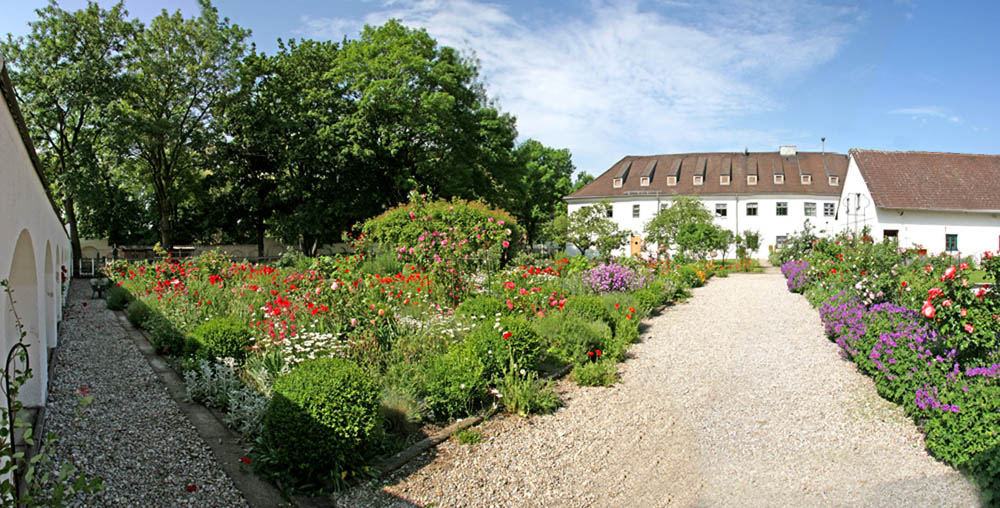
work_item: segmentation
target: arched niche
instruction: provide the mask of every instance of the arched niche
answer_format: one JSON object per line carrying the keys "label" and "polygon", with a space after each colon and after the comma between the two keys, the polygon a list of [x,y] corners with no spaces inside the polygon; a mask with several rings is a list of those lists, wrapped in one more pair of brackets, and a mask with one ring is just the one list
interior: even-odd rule
{"label": "arched niche", "polygon": [[19,335],[15,317],[15,311],[26,333],[23,341],[28,346],[29,358],[32,375],[20,390],[19,399],[28,407],[36,407],[44,405],[47,387],[47,347],[42,338],[44,324],[40,310],[44,303],[43,292],[39,290],[39,280],[35,255],[30,233],[25,229],[20,234],[17,240],[11,262],[8,279],[8,283],[13,295],[14,306],[6,296],[2,306],[5,310],[6,326],[3,351],[0,351],[0,362],[6,361],[8,350],[18,341]]}

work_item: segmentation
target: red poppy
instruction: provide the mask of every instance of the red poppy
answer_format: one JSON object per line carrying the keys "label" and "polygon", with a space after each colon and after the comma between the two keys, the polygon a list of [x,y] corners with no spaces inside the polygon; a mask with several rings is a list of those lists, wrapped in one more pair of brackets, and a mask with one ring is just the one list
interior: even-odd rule
{"label": "red poppy", "polygon": [[82,307],[87,307],[88,303],[87,305],[87,302],[83,302],[81,303]]}
{"label": "red poppy", "polygon": [[503,340],[506,340],[512,336],[512,333],[510,332],[505,332],[502,336]]}
{"label": "red poppy", "polygon": [[249,457],[245,456],[240,459],[244,464],[250,465],[251,464],[251,460]]}
{"label": "red poppy", "polygon": [[197,489],[196,485],[192,485],[194,484],[186,486],[187,493],[188,492],[195,492]]}

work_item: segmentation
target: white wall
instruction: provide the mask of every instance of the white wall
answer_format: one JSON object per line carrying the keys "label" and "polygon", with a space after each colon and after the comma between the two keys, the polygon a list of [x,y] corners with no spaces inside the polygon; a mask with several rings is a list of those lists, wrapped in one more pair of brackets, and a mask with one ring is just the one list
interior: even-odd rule
{"label": "white wall", "polygon": [[[70,250],[68,237],[52,206],[32,165],[15,123],[4,101],[0,99],[0,219],[0,279],[8,279],[15,283],[16,310],[23,319],[29,334],[25,342],[29,344],[30,360],[33,377],[21,390],[21,400],[28,406],[42,406],[46,400],[47,380],[47,348],[54,337],[63,297],[60,287],[61,265],[67,263]],[[5,334],[0,340],[0,362],[6,359],[6,354],[17,338],[10,333],[15,329],[11,307],[5,295],[0,295],[0,330]],[[56,255],[57,251],[63,259],[61,264]],[[50,253],[46,266],[46,252]]]}
{"label": "white wall", "polygon": [[979,257],[985,251],[1000,252],[1000,214],[994,213],[877,208],[853,157],[850,157],[841,203],[841,227],[857,232],[865,226],[870,226],[873,240],[880,241],[885,237],[885,230],[897,230],[900,247],[925,247],[930,255],[945,252],[946,234],[957,234],[958,253]]}
{"label": "white wall", "polygon": [[[841,229],[833,217],[824,216],[824,203],[837,204],[837,197],[766,194],[747,195],[713,195],[699,196],[706,208],[714,215],[718,204],[726,204],[727,217],[716,217],[716,223],[738,234],[748,230],[759,232],[761,248],[756,253],[756,257],[766,257],[769,246],[776,245],[778,236],[786,236],[801,230],[806,218],[815,229],[829,233]],[[628,196],[608,199],[613,209],[613,218],[620,228],[631,231],[638,236],[645,236],[644,227],[655,215],[661,206],[669,206],[673,197],[639,196]],[[571,213],[585,206],[593,204],[600,200],[575,201],[568,203],[568,212]],[[788,203],[788,216],[777,216],[777,202]],[[807,202],[816,204],[816,215],[807,217],[805,213],[805,206]],[[747,203],[757,203],[757,216],[747,216]],[[633,218],[633,208],[639,204],[639,218]],[[620,255],[629,254],[627,246],[616,252]],[[572,254],[579,254],[571,245],[568,250]],[[736,254],[731,248],[726,257],[732,257]]]}

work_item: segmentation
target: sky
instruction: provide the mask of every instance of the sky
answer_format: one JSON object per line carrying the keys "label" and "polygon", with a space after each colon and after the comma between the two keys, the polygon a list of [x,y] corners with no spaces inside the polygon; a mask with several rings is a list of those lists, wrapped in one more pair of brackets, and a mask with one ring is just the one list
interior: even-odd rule
{"label": "sky", "polygon": [[[796,145],[800,151],[820,151],[825,136],[825,150],[842,153],[854,148],[985,153],[1000,153],[1000,119],[998,45],[995,34],[1000,2],[882,0],[869,2],[728,0],[569,1],[387,0],[214,0],[221,14],[253,32],[252,40],[263,52],[274,53],[277,38],[354,39],[365,24],[377,25],[395,17],[408,26],[424,28],[438,41],[479,59],[485,89],[503,111],[516,116],[520,140],[534,138],[551,147],[570,149],[577,169],[597,176],[624,156],[707,151],[776,151],[780,145]],[[1,0],[0,34],[24,35],[45,0]],[[126,0],[130,15],[146,22],[163,9],[197,15],[198,0]],[[84,0],[62,0],[59,5],[72,11],[85,5]]]}

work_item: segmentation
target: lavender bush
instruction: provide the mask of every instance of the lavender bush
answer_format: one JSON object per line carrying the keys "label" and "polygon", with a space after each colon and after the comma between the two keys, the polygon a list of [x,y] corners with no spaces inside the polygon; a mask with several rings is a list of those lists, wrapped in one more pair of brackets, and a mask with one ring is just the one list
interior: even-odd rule
{"label": "lavender bush", "polygon": [[585,272],[582,277],[584,282],[588,288],[597,293],[607,293],[611,292],[637,290],[643,288],[651,277],[644,276],[630,268],[614,262],[601,264]]}

